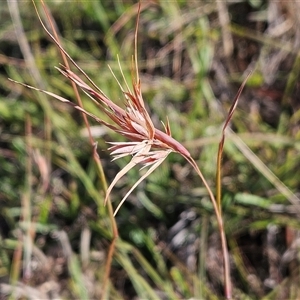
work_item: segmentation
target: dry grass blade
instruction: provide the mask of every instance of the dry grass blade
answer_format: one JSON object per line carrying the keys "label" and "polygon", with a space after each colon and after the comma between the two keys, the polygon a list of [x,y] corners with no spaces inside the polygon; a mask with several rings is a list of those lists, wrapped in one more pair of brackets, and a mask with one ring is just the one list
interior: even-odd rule
{"label": "dry grass blade", "polygon": [[216,197],[219,211],[221,212],[221,164],[224,145],[226,128],[227,128],[233,116],[235,110],[237,106],[239,98],[244,88],[249,77],[251,76],[252,72],[250,72],[246,77],[243,82],[238,91],[234,99],[229,111],[223,127],[221,139],[219,145],[217,159],[217,163],[216,184]]}
{"label": "dry grass blade", "polygon": [[224,124],[222,131],[222,135],[218,150],[217,159],[216,187],[216,202],[215,211],[217,216],[220,219],[219,224],[219,228],[221,236],[223,254],[224,258],[224,268],[225,290],[225,295],[227,299],[232,299],[232,289],[231,285],[229,259],[227,247],[227,243],[224,231],[223,224],[223,219],[221,205],[221,162],[225,139],[225,133],[226,129],[232,118],[234,112],[237,106],[239,98],[242,92],[249,77],[252,73],[250,72],[245,79],[239,89],[235,97]]}
{"label": "dry grass blade", "polygon": [[298,196],[290,190],[290,188],[283,183],[259,158],[245,143],[242,139],[231,130],[228,130],[228,137],[234,144],[244,155],[253,165],[277,190],[289,200],[291,204],[293,204],[296,211],[300,214],[300,208],[299,206],[300,200]]}

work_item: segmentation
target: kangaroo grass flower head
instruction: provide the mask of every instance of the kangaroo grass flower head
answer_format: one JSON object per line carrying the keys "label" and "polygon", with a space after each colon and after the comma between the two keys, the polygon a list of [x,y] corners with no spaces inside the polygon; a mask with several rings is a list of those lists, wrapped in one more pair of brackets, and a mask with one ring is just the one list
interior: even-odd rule
{"label": "kangaroo grass flower head", "polygon": [[[109,150],[114,160],[130,155],[132,158],[128,164],[118,173],[106,192],[105,202],[106,202],[112,189],[119,179],[127,173],[131,169],[139,163],[143,168],[150,167],[126,194],[117,208],[115,214],[136,186],[156,169],[165,159],[171,152],[177,152],[186,157],[190,157],[189,152],[178,142],[172,137],[169,122],[164,126],[165,132],[155,128],[149,114],[146,110],[140,87],[140,81],[132,81],[133,90],[130,89],[127,83],[119,62],[120,69],[126,88],[125,90],[117,79],[116,79],[123,93],[125,100],[125,109],[121,108],[112,101],[98,88],[96,89],[87,84],[79,77],[69,69],[58,69],[61,73],[79,86],[97,105],[107,116],[111,119],[112,123],[108,123],[72,103],[68,100],[55,95],[52,96],[62,101],[70,104],[116,132],[130,140],[126,142],[110,142]],[[117,77],[112,73],[115,78]]]}

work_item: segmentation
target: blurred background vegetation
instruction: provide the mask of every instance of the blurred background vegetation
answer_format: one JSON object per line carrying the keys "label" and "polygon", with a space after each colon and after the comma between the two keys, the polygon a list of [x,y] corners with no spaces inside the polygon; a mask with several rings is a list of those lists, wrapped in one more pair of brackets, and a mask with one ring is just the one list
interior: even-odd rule
{"label": "blurred background vegetation", "polygon": [[[227,135],[222,173],[224,219],[230,250],[234,299],[300,299],[299,270],[299,200],[300,176],[299,95],[300,3],[296,1],[253,0],[243,1],[191,1],[160,0],[143,2],[139,29],[138,51],[143,95],[156,126],[168,117],[174,137],[185,144],[214,189],[217,147],[226,113],[243,78],[253,70]],[[72,100],[74,96],[70,83],[53,68],[61,63],[57,49],[43,30],[30,1],[9,1],[1,1],[0,12],[0,269],[0,296],[15,299],[95,299],[101,296],[105,262],[112,235],[107,210],[103,205],[104,193],[95,165],[81,114],[49,97],[9,82],[9,78],[42,88]],[[106,299],[219,299],[222,294],[222,258],[216,220],[206,191],[190,167],[178,155],[172,154],[165,163],[134,191],[116,216],[120,237],[117,242]],[[117,60],[118,55],[126,76],[130,80],[131,58],[133,53],[137,3],[129,0],[89,1],[46,1],[66,50],[104,92],[122,106],[123,96],[107,65],[119,76]],[[112,162],[106,150],[108,141],[120,141],[120,137],[91,120],[93,134],[98,144],[98,152],[109,183],[126,163],[126,159]],[[137,168],[121,179],[111,195],[114,207],[141,175]],[[83,96],[85,109],[97,115],[97,108]],[[48,23],[41,8],[42,19]]]}

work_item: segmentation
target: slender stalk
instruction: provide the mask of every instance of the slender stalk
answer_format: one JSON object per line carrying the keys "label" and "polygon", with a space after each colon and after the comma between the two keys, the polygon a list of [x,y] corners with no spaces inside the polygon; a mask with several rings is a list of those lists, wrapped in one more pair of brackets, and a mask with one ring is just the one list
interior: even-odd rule
{"label": "slender stalk", "polygon": [[[113,254],[114,254],[116,241],[119,235],[117,225],[115,219],[113,215],[113,210],[112,205],[110,199],[108,199],[108,209],[111,226],[112,232],[112,240],[109,249],[105,267],[103,283],[102,288],[102,299],[105,299],[107,290],[110,273]],[[108,187],[102,164],[101,163],[97,150],[96,143],[92,135],[89,122],[86,114],[82,113],[83,120],[87,129],[89,138],[89,142],[92,147],[93,151],[93,158],[95,162],[100,181],[101,181],[104,191],[106,191]],[[61,46],[61,43],[48,9],[43,0],[40,0],[52,30],[54,37],[55,43],[60,46],[58,47],[65,66],[67,69],[71,69],[65,52]],[[73,89],[78,105],[83,109],[83,104],[76,84],[70,79]],[[34,0],[33,4],[43,27],[45,28],[39,16]]]}
{"label": "slender stalk", "polygon": [[203,285],[199,282],[205,282],[206,274],[206,268],[205,264],[207,252],[207,246],[208,230],[209,220],[208,216],[203,216],[202,218],[202,222],[200,240],[199,253],[198,274],[198,279],[200,279],[200,281],[195,279],[196,285],[195,293],[196,299],[203,299],[205,294],[204,295],[204,290]]}
{"label": "slender stalk", "polygon": [[231,299],[232,297],[232,290],[230,272],[229,256],[226,237],[225,234],[224,225],[221,212],[219,209],[217,202],[212,191],[194,159],[190,157],[185,157],[185,158],[193,167],[201,179],[208,192],[210,198],[212,202],[217,220],[221,240],[221,244],[223,256],[224,270],[224,292],[226,299]]}
{"label": "slender stalk", "polygon": [[225,138],[225,137],[224,133],[220,142],[219,145],[217,157],[217,162],[216,181],[216,197],[218,208],[221,214],[222,214],[221,197],[221,165],[223,150]]}

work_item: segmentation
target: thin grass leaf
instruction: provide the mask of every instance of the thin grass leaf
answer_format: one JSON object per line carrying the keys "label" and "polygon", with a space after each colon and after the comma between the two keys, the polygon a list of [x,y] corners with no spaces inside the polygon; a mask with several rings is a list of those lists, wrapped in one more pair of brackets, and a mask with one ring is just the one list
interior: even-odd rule
{"label": "thin grass leaf", "polygon": [[246,77],[243,82],[238,91],[234,99],[224,124],[222,131],[221,139],[219,143],[219,145],[217,157],[217,163],[216,184],[216,198],[218,206],[218,208],[221,213],[221,164],[224,146],[225,138],[225,132],[231,120],[238,103],[239,98],[244,88],[249,77],[251,76],[252,72],[250,72]]}

